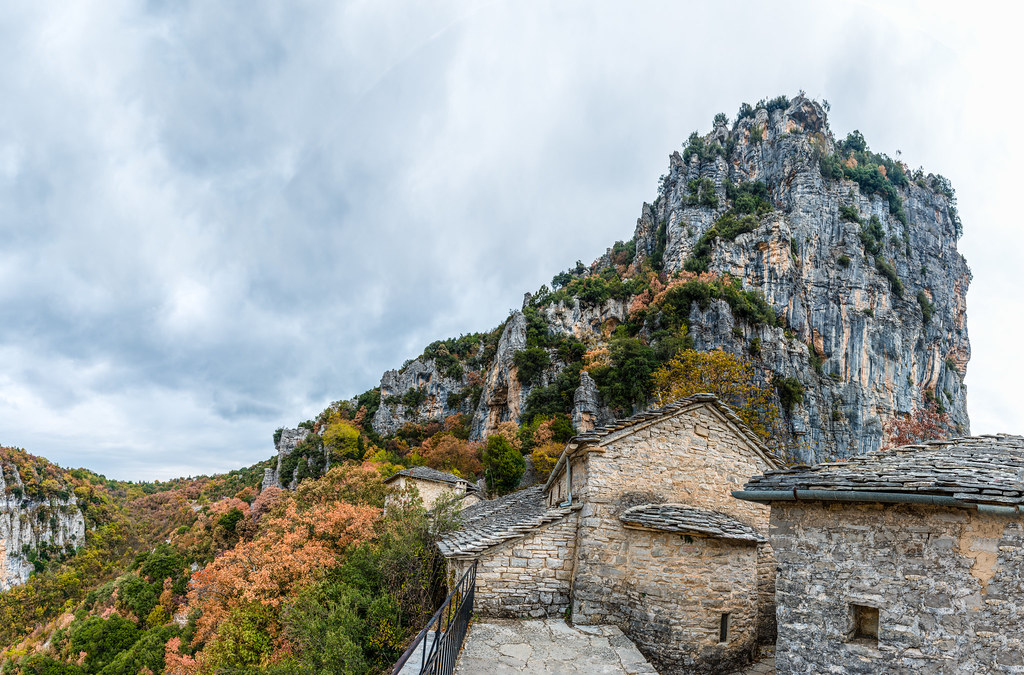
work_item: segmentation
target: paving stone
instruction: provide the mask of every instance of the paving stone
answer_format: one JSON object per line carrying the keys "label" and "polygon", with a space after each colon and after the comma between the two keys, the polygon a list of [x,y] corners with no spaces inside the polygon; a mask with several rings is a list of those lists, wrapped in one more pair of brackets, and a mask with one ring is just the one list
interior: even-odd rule
{"label": "paving stone", "polygon": [[[560,619],[531,620],[527,621],[477,619],[470,627],[455,671],[456,675],[505,675],[511,673],[538,675],[657,675],[657,671],[649,664],[632,642],[614,626],[570,626]],[[481,658],[486,654],[494,658]]]}

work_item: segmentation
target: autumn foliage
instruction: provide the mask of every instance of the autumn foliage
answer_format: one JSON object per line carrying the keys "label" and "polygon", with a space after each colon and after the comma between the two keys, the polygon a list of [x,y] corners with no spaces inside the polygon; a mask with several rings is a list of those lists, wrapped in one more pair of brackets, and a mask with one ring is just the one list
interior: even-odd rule
{"label": "autumn foliage", "polygon": [[381,509],[340,502],[302,506],[289,496],[281,499],[273,514],[263,519],[260,535],[251,541],[244,541],[219,556],[210,564],[193,575],[188,607],[202,611],[194,639],[195,645],[209,640],[221,622],[234,610],[249,604],[277,606],[290,594],[311,582],[319,571],[333,564],[350,546],[366,540],[372,535],[374,525],[381,514]]}
{"label": "autumn foliage", "polygon": [[788,436],[782,428],[782,421],[778,406],[774,403],[774,389],[759,377],[751,361],[720,349],[706,352],[683,349],[654,373],[655,390],[659,401],[664,404],[702,392],[714,394],[733,409],[737,414],[765,444],[783,458],[790,454],[791,449],[784,441]]}
{"label": "autumn foliage", "polygon": [[442,432],[423,442],[420,450],[420,454],[426,462],[426,466],[443,471],[451,472],[463,477],[473,478],[483,470],[481,459],[482,443],[461,439],[450,433]]}
{"label": "autumn foliage", "polygon": [[952,427],[948,414],[939,410],[936,403],[931,402],[907,415],[895,417],[884,425],[884,432],[886,436],[884,448],[888,448],[917,443],[924,441],[949,438]]}

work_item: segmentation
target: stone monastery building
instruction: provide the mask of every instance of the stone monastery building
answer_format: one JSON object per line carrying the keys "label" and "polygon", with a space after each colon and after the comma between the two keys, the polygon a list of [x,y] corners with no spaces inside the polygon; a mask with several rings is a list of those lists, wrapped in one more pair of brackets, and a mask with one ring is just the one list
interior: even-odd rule
{"label": "stone monastery building", "polygon": [[774,631],[774,560],[767,540],[769,507],[731,497],[751,476],[780,468],[760,441],[732,411],[711,394],[700,394],[573,438],[564,449],[546,484],[520,491],[501,499],[482,502],[463,511],[464,528],[439,542],[453,578],[477,560],[476,607],[480,615],[512,617],[570,616],[575,624],[617,624],[664,673],[722,672],[747,662],[756,652],[759,636],[770,637]]}
{"label": "stone monastery building", "polygon": [[402,470],[397,472],[385,480],[384,484],[389,488],[400,491],[409,486],[415,486],[423,502],[424,509],[431,510],[439,498],[446,494],[462,499],[463,507],[468,507],[480,501],[479,494],[479,488],[474,484],[454,474],[420,466]]}
{"label": "stone monastery building", "polygon": [[771,504],[771,541],[778,563],[778,635],[776,661],[777,673],[1024,673],[1024,437],[999,435],[936,441],[873,452],[846,461],[768,472],[751,480],[737,498]]}

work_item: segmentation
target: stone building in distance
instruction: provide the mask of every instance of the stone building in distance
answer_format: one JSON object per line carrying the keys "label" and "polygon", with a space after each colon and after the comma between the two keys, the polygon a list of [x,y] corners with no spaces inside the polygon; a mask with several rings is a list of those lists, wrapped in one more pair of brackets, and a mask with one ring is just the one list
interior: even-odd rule
{"label": "stone building in distance", "polygon": [[[479,488],[474,484],[454,474],[420,466],[402,470],[397,472],[385,480],[384,484],[389,488],[391,493],[401,490],[411,485],[416,487],[425,509],[430,510],[441,496],[446,493],[456,497],[461,497],[465,508],[480,501]],[[393,497],[389,493],[388,500]]]}
{"label": "stone building in distance", "polygon": [[930,442],[869,453],[847,461],[768,472],[751,480],[738,498],[771,505],[771,541],[778,563],[778,634],[776,660],[777,673],[1024,673],[1024,438],[1017,436],[982,436]]}
{"label": "stone building in distance", "polygon": [[565,447],[546,484],[464,510],[464,528],[439,543],[454,578],[473,561],[478,561],[476,600],[478,614],[509,617],[570,615],[574,624],[617,624],[664,673],[720,672],[747,662],[756,652],[759,636],[770,636],[774,628],[774,563],[766,538],[769,513],[765,506],[730,497],[751,476],[779,466],[736,414],[711,394],[700,394],[575,437]]}

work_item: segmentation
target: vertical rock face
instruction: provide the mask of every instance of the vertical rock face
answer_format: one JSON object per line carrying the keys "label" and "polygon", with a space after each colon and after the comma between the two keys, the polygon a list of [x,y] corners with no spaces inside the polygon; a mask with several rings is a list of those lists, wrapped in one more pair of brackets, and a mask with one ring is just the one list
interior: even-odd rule
{"label": "vertical rock face", "polygon": [[298,481],[296,477],[299,471],[297,467],[290,473],[293,475],[283,475],[282,465],[284,461],[306,437],[309,431],[300,427],[291,429],[282,429],[281,434],[275,445],[278,454],[277,467],[272,473],[268,474],[270,469],[265,470],[262,487],[272,486],[277,487],[289,486],[292,490],[297,485]]}
{"label": "vertical rock face", "polygon": [[526,348],[526,321],[522,312],[516,311],[509,318],[499,341],[496,355],[485,376],[483,394],[473,417],[471,432],[475,437],[487,436],[503,421],[517,421],[524,407],[529,388],[522,386],[517,377],[517,370],[513,360],[515,353]]}
{"label": "vertical rock face", "polygon": [[[723,348],[736,354],[748,351],[753,338],[760,338],[762,361],[774,373],[799,379],[805,388],[803,401],[792,410],[791,428],[803,441],[806,457],[816,459],[857,454],[880,447],[885,420],[921,407],[926,396],[934,396],[945,408],[961,433],[969,433],[964,377],[970,352],[966,323],[966,292],[972,274],[956,247],[958,233],[948,197],[913,181],[899,191],[907,223],[893,215],[885,198],[865,192],[854,180],[824,179],[817,158],[836,150],[820,105],[798,96],[785,110],[758,109],[754,116],[740,120],[731,132],[719,125],[709,139],[719,136],[736,145],[731,154],[706,161],[674,153],[658,199],[643,208],[636,230],[637,250],[648,256],[655,251],[660,227],[665,238],[664,266],[668,272],[681,270],[700,238],[727,208],[725,183],[764,182],[776,207],[753,231],[713,245],[708,271],[731,274],[747,288],[760,291],[789,329],[760,326],[756,331],[736,322],[728,305],[718,300],[702,311],[695,305],[689,321],[696,349]],[[869,255],[861,239],[862,225],[842,216],[841,208],[854,209],[864,223],[875,216],[884,230],[880,252]],[[696,179],[713,183],[719,207],[693,206],[688,187]],[[900,296],[880,269],[880,260],[890,263],[904,289]],[[931,304],[933,314],[925,319],[922,299]]]}
{"label": "vertical rock face", "polygon": [[[965,303],[971,272],[957,249],[959,225],[949,185],[942,178],[887,165],[910,180],[888,181],[885,165],[870,181],[844,178],[844,169],[853,176],[858,161],[849,154],[840,157],[821,105],[802,97],[752,110],[731,126],[718,119],[711,134],[693,139],[685,153],[673,153],[655,202],[643,205],[634,233],[635,258],[622,263],[611,250],[588,269],[577,265],[576,278],[613,269],[624,279],[645,267],[659,272],[661,289],[699,255],[708,273],[737,279],[744,290],[759,292],[780,320],[777,327],[743,320],[724,299],[692,304],[688,319],[690,339],[697,350],[723,349],[737,355],[751,355],[767,378],[795,378],[802,387],[802,400],[793,402],[785,416],[806,461],[857,455],[881,446],[885,422],[935,401],[947,411],[958,433],[969,434],[964,378],[970,355]],[[527,347],[527,332],[536,330],[535,319],[514,311],[505,326],[493,359],[457,380],[444,377],[430,359],[412,361],[400,371],[387,371],[381,382],[381,404],[372,420],[375,431],[389,435],[407,421],[439,420],[458,411],[472,414],[472,437],[487,436],[501,421],[519,421],[532,389],[553,384],[563,366],[549,348],[551,363],[529,386],[519,382],[514,356]],[[629,322],[632,303],[643,298],[615,296],[581,306],[579,297],[559,296],[549,304],[536,301],[549,291],[543,288],[540,296],[527,295],[523,310],[536,311],[551,336],[571,336],[592,350],[606,343],[619,325]],[[721,217],[737,211],[736,186],[762,184],[771,209],[761,210],[738,233],[722,234]],[[577,429],[608,422],[595,382],[586,374],[574,398],[573,417]],[[657,339],[649,332],[640,332],[641,340]],[[466,393],[476,388],[478,404]]]}
{"label": "vertical rock face", "polygon": [[462,391],[468,384],[465,376],[455,379],[441,373],[432,359],[416,359],[406,364],[401,370],[388,370],[382,378],[380,388],[381,404],[374,415],[373,426],[376,431],[385,435],[394,433],[410,420],[419,418],[443,420],[446,416],[462,412],[469,412],[460,400],[458,405],[450,405],[448,398],[453,393]]}
{"label": "vertical rock face", "polygon": [[42,544],[61,548],[82,546],[85,539],[85,522],[74,494],[69,494],[67,499],[34,500],[25,496],[25,487],[17,468],[0,462],[0,593],[27,581],[34,568],[28,557],[28,552],[37,550]]}
{"label": "vertical rock face", "polygon": [[596,427],[600,414],[600,401],[598,388],[596,383],[587,371],[582,371],[580,377],[580,384],[574,395],[574,407],[572,417],[573,426],[580,433],[585,433],[591,431]]}

